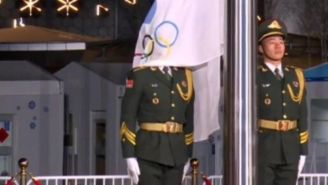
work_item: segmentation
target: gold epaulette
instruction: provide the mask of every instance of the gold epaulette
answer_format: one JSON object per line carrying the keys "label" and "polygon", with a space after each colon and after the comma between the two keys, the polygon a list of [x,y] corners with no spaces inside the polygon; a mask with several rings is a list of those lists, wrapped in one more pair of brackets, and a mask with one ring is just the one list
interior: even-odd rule
{"label": "gold epaulette", "polygon": [[176,85],[181,98],[186,101],[190,101],[191,98],[193,94],[193,81],[192,74],[191,70],[186,68],[185,71],[186,78],[187,82],[187,92],[183,92],[183,91],[180,85],[178,84]]}
{"label": "gold epaulette", "polygon": [[288,90],[290,94],[291,99],[295,102],[299,103],[300,105],[301,101],[302,103],[303,97],[305,86],[305,79],[303,71],[301,68],[295,68],[295,72],[298,79],[299,85],[299,91],[296,95],[293,91],[289,83],[287,86]]}

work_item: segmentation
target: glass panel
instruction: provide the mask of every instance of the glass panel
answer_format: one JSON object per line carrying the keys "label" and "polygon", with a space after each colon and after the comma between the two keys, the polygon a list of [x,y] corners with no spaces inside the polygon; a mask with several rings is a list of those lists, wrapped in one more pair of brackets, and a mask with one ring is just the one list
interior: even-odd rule
{"label": "glass panel", "polygon": [[11,158],[12,138],[12,122],[9,120],[0,120],[0,176],[9,176],[9,175],[11,171]]}
{"label": "glass panel", "polygon": [[11,166],[11,155],[0,155],[0,176],[10,176]]}

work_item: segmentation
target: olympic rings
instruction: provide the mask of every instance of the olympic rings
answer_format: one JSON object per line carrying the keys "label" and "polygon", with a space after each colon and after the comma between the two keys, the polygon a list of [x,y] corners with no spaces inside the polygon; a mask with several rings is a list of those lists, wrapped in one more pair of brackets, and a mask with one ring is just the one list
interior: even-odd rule
{"label": "olympic rings", "polygon": [[142,58],[145,58],[151,56],[154,50],[154,41],[152,37],[148,34],[146,34],[143,39],[142,41],[142,45],[144,52]]}
{"label": "olympic rings", "polygon": [[[147,63],[153,53],[155,48],[155,44],[163,48],[167,48],[167,52],[166,56],[172,55],[171,54],[172,50],[172,46],[174,45],[178,38],[179,32],[178,26],[174,23],[170,21],[162,21],[155,29],[154,34],[153,36],[149,34],[145,34],[142,40],[142,43],[143,53],[135,54],[135,56],[141,55],[142,64],[143,63]],[[169,38],[166,34],[165,36],[164,33],[169,34]]]}
{"label": "olympic rings", "polygon": [[[172,46],[173,46],[177,39],[179,34],[179,30],[176,24],[170,21],[163,21],[163,22],[159,24],[156,28],[154,33],[155,37],[155,39],[156,43],[162,47],[168,48]],[[175,36],[172,38],[164,38],[160,35],[159,31],[163,29],[163,26],[167,27],[165,29],[169,28],[170,26],[175,32]],[[171,42],[168,41],[170,40]]]}

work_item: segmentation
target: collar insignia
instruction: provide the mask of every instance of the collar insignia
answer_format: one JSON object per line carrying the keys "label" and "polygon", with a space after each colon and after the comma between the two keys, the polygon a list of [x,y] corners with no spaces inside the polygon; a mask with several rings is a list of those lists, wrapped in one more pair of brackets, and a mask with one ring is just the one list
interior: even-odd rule
{"label": "collar insignia", "polygon": [[270,87],[271,84],[269,83],[265,84],[261,84],[263,85],[261,86],[265,88]]}
{"label": "collar insignia", "polygon": [[154,87],[155,88],[159,86],[157,85],[159,84],[155,83],[150,85],[152,86],[150,87]]}

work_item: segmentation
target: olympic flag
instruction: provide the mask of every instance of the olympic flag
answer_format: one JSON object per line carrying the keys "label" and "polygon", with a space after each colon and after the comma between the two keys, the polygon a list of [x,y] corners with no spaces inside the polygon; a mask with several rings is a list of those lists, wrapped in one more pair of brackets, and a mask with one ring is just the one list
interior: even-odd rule
{"label": "olympic flag", "polygon": [[146,66],[169,66],[194,67],[193,73],[195,90],[195,114],[194,119],[195,130],[194,137],[195,141],[207,139],[208,135],[219,128],[218,114],[219,110],[220,78],[219,60],[224,51],[224,30],[225,0],[155,0],[140,30],[135,52],[133,63],[133,67]]}

